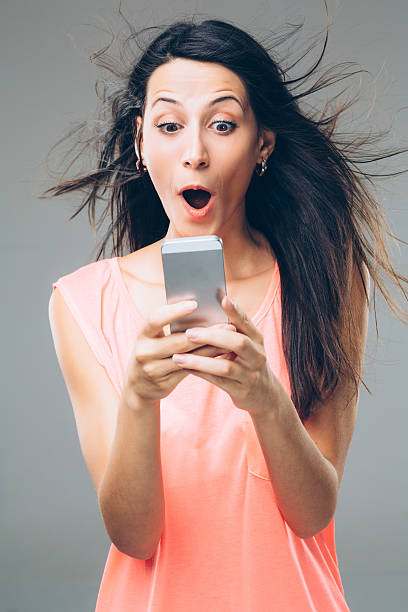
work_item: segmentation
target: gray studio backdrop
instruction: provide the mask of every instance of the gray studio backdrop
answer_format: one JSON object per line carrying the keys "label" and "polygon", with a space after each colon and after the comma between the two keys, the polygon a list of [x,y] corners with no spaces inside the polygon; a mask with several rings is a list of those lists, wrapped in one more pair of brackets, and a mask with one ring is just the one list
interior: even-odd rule
{"label": "gray studio backdrop", "polygon": [[[1,220],[3,353],[1,474],[2,508],[1,532],[0,611],[5,612],[88,612],[94,609],[98,589],[110,543],[101,518],[93,485],[82,457],[73,412],[54,351],[48,318],[48,303],[54,280],[88,262],[96,243],[88,225],[86,212],[69,223],[68,219],[79,199],[36,200],[31,196],[47,186],[43,162],[46,152],[71,122],[90,116],[95,106],[94,82],[97,73],[86,57],[108,41],[101,18],[121,26],[117,13],[118,2],[103,0],[1,0],[2,123],[2,185]],[[356,429],[347,460],[336,517],[336,544],[346,599],[353,612],[405,611],[408,562],[406,557],[408,508],[406,467],[408,458],[406,435],[408,428],[406,389],[408,328],[397,320],[378,297],[378,308],[381,342],[376,352],[374,316],[371,311],[364,379],[372,391],[371,397],[362,386]],[[333,21],[326,62],[358,61],[376,77],[377,98],[369,119],[388,123],[395,114],[392,138],[408,140],[406,111],[395,112],[407,104],[407,0],[328,0]],[[169,2],[127,0],[124,11],[140,27],[169,22],[194,12],[211,17],[226,18],[262,37],[269,25],[305,20],[305,36],[325,27],[322,0],[228,2],[222,7],[218,1],[195,2]],[[398,177],[379,186],[392,231],[408,241],[407,177]],[[394,249],[395,262],[407,274],[408,248]],[[373,96],[373,82],[366,81],[368,103]],[[398,167],[408,166],[408,156],[395,161]]]}

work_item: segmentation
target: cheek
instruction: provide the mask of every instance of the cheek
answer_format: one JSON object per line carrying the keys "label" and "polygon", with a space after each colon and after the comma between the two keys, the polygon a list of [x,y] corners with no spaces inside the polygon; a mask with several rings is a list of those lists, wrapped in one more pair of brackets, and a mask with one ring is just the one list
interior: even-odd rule
{"label": "cheek", "polygon": [[158,194],[162,201],[168,199],[171,194],[171,190],[173,189],[173,185],[171,179],[172,173],[163,170],[163,164],[157,165],[153,164],[149,173],[150,174],[150,178]]}
{"label": "cheek", "polygon": [[226,186],[228,190],[234,193],[246,191],[253,173],[255,165],[251,156],[247,152],[235,160],[235,164],[231,167]]}
{"label": "cheek", "polygon": [[228,165],[230,169],[230,173],[234,175],[235,177],[243,179],[247,174],[252,172],[251,168],[255,166],[257,156],[250,144],[246,143],[231,149],[228,156]]}

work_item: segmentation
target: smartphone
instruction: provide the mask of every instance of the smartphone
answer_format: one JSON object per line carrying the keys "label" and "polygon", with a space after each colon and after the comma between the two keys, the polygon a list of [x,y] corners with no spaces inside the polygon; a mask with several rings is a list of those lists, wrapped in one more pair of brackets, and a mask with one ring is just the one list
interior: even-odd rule
{"label": "smartphone", "polygon": [[170,324],[170,333],[184,331],[190,327],[205,327],[220,323],[228,323],[228,317],[220,304],[226,292],[226,288],[222,239],[216,235],[164,239],[161,245],[161,251],[167,304],[171,304],[182,300],[193,299],[199,304],[195,311],[175,321]]}

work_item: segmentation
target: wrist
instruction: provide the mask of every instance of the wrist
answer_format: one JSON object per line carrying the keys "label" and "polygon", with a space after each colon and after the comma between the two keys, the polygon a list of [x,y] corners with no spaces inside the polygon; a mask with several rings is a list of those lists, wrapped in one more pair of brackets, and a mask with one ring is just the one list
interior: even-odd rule
{"label": "wrist", "polygon": [[271,389],[267,401],[263,402],[263,407],[257,411],[250,413],[253,421],[257,421],[266,420],[270,422],[272,420],[278,420],[282,410],[282,408],[288,401],[291,401],[286,391],[278,379],[275,379],[275,383]]}
{"label": "wrist", "polygon": [[266,407],[261,410],[254,412],[250,412],[250,415],[254,423],[256,422],[265,421],[271,421],[271,419],[276,419],[277,415],[277,412],[273,406],[269,406],[267,407]]}
{"label": "wrist", "polygon": [[125,406],[125,409],[131,410],[133,412],[144,412],[148,411],[157,410],[160,406],[160,400],[146,398],[137,393],[131,385],[126,385],[123,391],[121,399],[121,404]]}

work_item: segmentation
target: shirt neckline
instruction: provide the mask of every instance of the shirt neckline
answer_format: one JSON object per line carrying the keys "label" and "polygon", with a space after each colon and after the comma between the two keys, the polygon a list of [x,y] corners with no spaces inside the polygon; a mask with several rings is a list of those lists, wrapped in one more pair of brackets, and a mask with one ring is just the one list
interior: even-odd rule
{"label": "shirt neckline", "polygon": [[[280,279],[279,268],[277,258],[271,273],[270,281],[263,299],[256,313],[251,318],[252,322],[256,325],[262,320],[272,305],[276,297]],[[108,260],[117,279],[123,295],[124,295],[131,309],[136,316],[144,322],[147,321],[140,311],[132,297],[125,282],[118,262],[119,256],[116,256],[109,259]]]}

